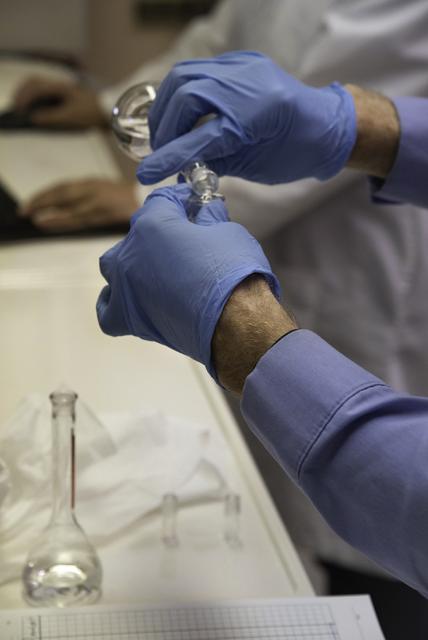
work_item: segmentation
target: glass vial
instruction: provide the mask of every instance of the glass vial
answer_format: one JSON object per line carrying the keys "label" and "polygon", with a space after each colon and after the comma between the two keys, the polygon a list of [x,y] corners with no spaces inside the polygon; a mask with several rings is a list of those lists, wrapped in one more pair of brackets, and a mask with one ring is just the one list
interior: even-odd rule
{"label": "glass vial", "polygon": [[162,499],[161,511],[162,517],[162,539],[166,547],[173,548],[178,546],[177,523],[178,499],[176,495],[171,493],[169,494],[165,494]]}
{"label": "glass vial", "polygon": [[49,395],[52,405],[52,512],[49,524],[30,552],[22,575],[25,601],[34,606],[63,607],[93,603],[98,599],[101,593],[102,569],[96,552],[76,519],[75,513],[76,489],[75,404],[78,396],[70,389],[62,388]]}
{"label": "glass vial", "polygon": [[240,523],[241,501],[240,495],[235,493],[227,493],[224,498],[224,514],[225,518],[224,523],[224,538],[228,545],[233,549],[241,549],[242,543],[240,536]]}

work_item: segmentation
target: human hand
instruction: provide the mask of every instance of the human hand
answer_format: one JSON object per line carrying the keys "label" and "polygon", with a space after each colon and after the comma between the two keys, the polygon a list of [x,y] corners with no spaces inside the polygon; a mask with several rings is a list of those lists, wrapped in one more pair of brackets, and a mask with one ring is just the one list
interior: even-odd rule
{"label": "human hand", "polygon": [[47,127],[54,127],[86,128],[93,126],[102,126],[107,124],[107,119],[98,100],[96,93],[89,89],[70,82],[57,81],[35,76],[29,78],[18,87],[13,100],[13,107],[18,111],[27,112],[30,119],[35,125]]}
{"label": "human hand", "polygon": [[102,290],[97,303],[98,320],[103,331],[114,336],[131,334],[147,340],[159,342],[204,363],[214,378],[215,374],[211,351],[211,340],[218,320],[229,297],[237,285],[251,274],[262,274],[278,298],[279,284],[258,242],[240,225],[230,222],[224,203],[218,199],[202,207],[193,224],[187,219],[186,207],[191,191],[186,184],[155,190],[147,199],[141,210],[133,218],[128,236],[104,254],[100,260],[101,272],[109,284]]}
{"label": "human hand", "polygon": [[125,223],[129,221],[139,204],[136,198],[134,185],[130,183],[99,179],[88,179],[60,184],[38,194],[25,204],[18,213],[23,217],[30,218],[35,226],[49,232],[69,232],[87,228]]}
{"label": "human hand", "polygon": [[[285,72],[266,56],[255,52],[233,52],[211,59],[190,61],[177,64],[161,84],[155,101],[149,113],[152,153],[140,164],[137,174],[142,184],[152,184],[183,169],[195,160],[203,160],[219,175],[230,175],[268,184],[283,183],[307,177],[327,179],[339,172],[345,164],[352,150],[356,135],[355,111],[351,95],[338,82],[324,88],[313,88],[305,85]],[[195,128],[200,118],[213,113],[216,117]]]}

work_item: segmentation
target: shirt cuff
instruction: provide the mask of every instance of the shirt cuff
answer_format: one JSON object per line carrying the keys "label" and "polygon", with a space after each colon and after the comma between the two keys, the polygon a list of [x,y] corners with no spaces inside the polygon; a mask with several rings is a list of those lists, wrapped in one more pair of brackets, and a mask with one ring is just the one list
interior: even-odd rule
{"label": "shirt cuff", "polygon": [[371,178],[371,187],[373,200],[380,202],[404,202],[427,207],[428,201],[427,173],[428,169],[428,100],[423,98],[409,97],[402,97],[394,99],[394,104],[396,108],[400,122],[400,141],[396,159],[391,171],[384,181],[375,178]]}
{"label": "shirt cuff", "polygon": [[273,456],[297,483],[304,463],[314,445],[340,407],[353,396],[364,389],[384,383],[342,355],[311,331],[299,330],[287,335],[264,355],[246,381],[241,402],[241,410],[249,426]]}

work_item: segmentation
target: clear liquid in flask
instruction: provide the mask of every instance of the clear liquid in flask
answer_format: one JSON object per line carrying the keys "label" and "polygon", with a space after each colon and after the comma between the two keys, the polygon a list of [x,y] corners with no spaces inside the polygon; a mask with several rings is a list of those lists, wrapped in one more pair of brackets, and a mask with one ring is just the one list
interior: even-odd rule
{"label": "clear liquid in flask", "polygon": [[27,603],[34,606],[59,607],[88,604],[95,602],[101,594],[102,570],[97,553],[77,521],[74,511],[76,495],[75,482],[75,474],[76,464],[74,427],[76,394],[64,387],[50,395],[52,406],[52,513],[48,526],[32,547],[23,570],[23,596]]}

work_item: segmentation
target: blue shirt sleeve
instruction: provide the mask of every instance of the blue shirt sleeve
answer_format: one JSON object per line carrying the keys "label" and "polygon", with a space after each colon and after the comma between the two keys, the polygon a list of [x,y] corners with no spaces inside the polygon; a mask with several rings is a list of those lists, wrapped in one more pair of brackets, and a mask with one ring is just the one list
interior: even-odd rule
{"label": "blue shirt sleeve", "polygon": [[428,400],[394,392],[390,387],[343,356],[310,331],[299,330],[285,337],[264,355],[246,381],[241,408],[247,423],[275,458],[309,497],[333,529],[346,540],[396,577],[428,596]]}
{"label": "blue shirt sleeve", "polygon": [[412,97],[402,97],[394,100],[400,122],[400,141],[396,159],[393,168],[385,181],[374,178],[371,179],[373,200],[381,202],[404,202],[428,208],[428,99]]}

